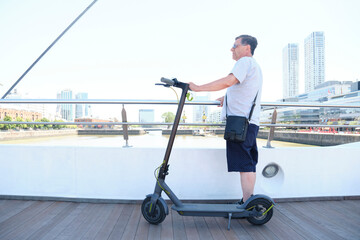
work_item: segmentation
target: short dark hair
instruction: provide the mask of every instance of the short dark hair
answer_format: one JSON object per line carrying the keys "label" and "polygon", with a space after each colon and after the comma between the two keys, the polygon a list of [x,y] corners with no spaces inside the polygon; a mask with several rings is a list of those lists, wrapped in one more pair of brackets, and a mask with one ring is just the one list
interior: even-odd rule
{"label": "short dark hair", "polygon": [[236,41],[237,39],[241,38],[241,44],[245,46],[246,45],[250,45],[251,49],[251,54],[254,55],[254,52],[256,48],[258,43],[257,44],[257,40],[256,38],[249,35],[241,35],[235,38]]}

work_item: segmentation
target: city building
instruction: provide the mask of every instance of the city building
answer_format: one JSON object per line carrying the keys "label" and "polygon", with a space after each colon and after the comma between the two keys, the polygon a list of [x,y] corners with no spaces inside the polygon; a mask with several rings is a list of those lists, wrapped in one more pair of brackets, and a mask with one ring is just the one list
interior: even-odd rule
{"label": "city building", "polygon": [[[75,118],[80,118],[89,117],[91,115],[90,112],[90,105],[88,104],[76,104],[75,107]],[[77,93],[75,97],[75,99],[80,100],[84,100],[88,99],[88,93]]]}
{"label": "city building", "polygon": [[[16,111],[20,116],[20,112],[24,112],[23,113],[24,116],[26,112],[27,117],[27,118],[32,119],[32,115],[27,114],[28,113],[34,112],[35,114],[35,120],[36,118],[37,120],[36,115],[44,117],[49,118],[50,114],[46,109],[44,104],[5,104],[7,105],[0,106],[0,108],[11,110],[16,110]],[[23,94],[17,91],[17,89],[15,89],[7,95],[6,99],[24,99],[24,95],[26,99],[28,94]]]}
{"label": "city building", "polygon": [[25,121],[29,120],[32,121],[41,120],[43,116],[42,113],[31,111],[29,111],[18,109],[0,108],[0,120],[3,120],[6,116],[10,116],[12,119],[12,121],[16,121],[16,118],[20,117]]}
{"label": "city building", "polygon": [[[74,108],[72,104],[60,104],[62,105],[58,105],[57,109],[60,113],[61,118],[68,121],[73,121],[74,119]],[[72,96],[72,90],[68,89],[66,89],[57,94],[57,99],[73,99]]]}
{"label": "city building", "polygon": [[[335,108],[320,108],[320,123],[326,123],[330,125],[343,124],[351,126],[352,125],[360,125],[360,108],[339,108],[333,107]],[[343,104],[345,105],[360,104],[360,92],[358,87],[352,91],[345,93],[330,96],[326,103],[331,104]],[[359,80],[352,85],[360,85]]]}
{"label": "city building", "polygon": [[[155,112],[154,109],[139,109],[139,122],[142,123],[154,123],[155,116]],[[143,127],[152,127],[152,125],[143,125]]]}
{"label": "city building", "polygon": [[294,43],[288,43],[283,49],[283,98],[288,98],[299,94],[299,51],[298,44]]}
{"label": "city building", "polygon": [[215,109],[217,110],[211,111],[211,112],[207,120],[208,122],[213,123],[220,123],[222,122],[221,117],[221,113],[222,109],[220,108]]}
{"label": "city building", "polygon": [[[208,106],[197,105],[193,106],[193,121],[194,123],[201,122],[205,122],[209,116],[209,106]],[[210,95],[211,94],[207,93],[204,95],[197,93],[195,94],[194,95],[194,101],[210,101]]]}
{"label": "city building", "polygon": [[297,96],[294,96],[298,99],[295,101],[304,102],[322,102],[327,101],[333,96],[341,95],[343,94],[350,93],[351,91],[351,87],[354,83],[350,81],[344,81],[344,82],[332,80],[333,81],[327,81],[323,83],[316,86],[315,89],[307,93],[304,93]]}
{"label": "city building", "polygon": [[[333,107],[331,108],[327,107],[317,108],[305,107],[301,108],[297,107],[279,107],[277,110],[277,122],[285,123],[304,124],[322,124],[335,125],[337,124],[360,125],[360,109],[354,108],[343,108]],[[360,82],[340,81],[328,81],[318,85],[317,85],[313,91],[282,100],[286,102],[322,102],[328,104],[360,104]],[[261,111],[261,123],[270,123],[273,109]]]}
{"label": "city building", "polygon": [[305,62],[305,93],[309,92],[315,89],[315,87],[325,81],[325,41],[324,32],[312,32],[304,41],[304,50],[305,54],[304,58]]}

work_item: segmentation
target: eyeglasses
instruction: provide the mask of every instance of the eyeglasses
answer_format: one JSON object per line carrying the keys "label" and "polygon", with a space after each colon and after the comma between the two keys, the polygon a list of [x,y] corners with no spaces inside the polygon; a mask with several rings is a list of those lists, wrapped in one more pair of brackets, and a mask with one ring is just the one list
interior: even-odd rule
{"label": "eyeglasses", "polygon": [[240,43],[241,44],[234,44],[232,48],[235,49],[239,46],[242,45],[243,46],[247,46],[245,45],[244,45]]}
{"label": "eyeglasses", "polygon": [[241,44],[234,44],[232,48],[235,49]]}

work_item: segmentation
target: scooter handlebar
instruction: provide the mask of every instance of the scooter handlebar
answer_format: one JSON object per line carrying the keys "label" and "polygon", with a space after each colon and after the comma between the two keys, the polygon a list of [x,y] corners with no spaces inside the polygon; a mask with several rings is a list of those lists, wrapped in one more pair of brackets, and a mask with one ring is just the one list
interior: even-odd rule
{"label": "scooter handlebar", "polygon": [[161,83],[162,82],[170,86],[172,86],[176,85],[177,81],[176,79],[170,79],[162,77],[161,79]]}

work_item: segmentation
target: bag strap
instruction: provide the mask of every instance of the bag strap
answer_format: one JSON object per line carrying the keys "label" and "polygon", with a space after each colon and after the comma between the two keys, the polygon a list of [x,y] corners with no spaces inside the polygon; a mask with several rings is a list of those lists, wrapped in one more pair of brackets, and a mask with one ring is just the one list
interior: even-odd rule
{"label": "bag strap", "polygon": [[254,108],[255,108],[257,96],[258,96],[258,91],[254,99],[252,107],[250,111],[249,118],[249,122],[251,118],[253,113]]}
{"label": "bag strap", "polygon": [[[256,105],[256,100],[258,95],[258,91],[253,101],[253,103],[249,114],[249,118],[248,120],[249,122],[252,116],[253,112],[253,111]],[[226,107],[226,117],[228,116],[227,111],[228,106],[227,99],[227,94],[225,95]]]}

